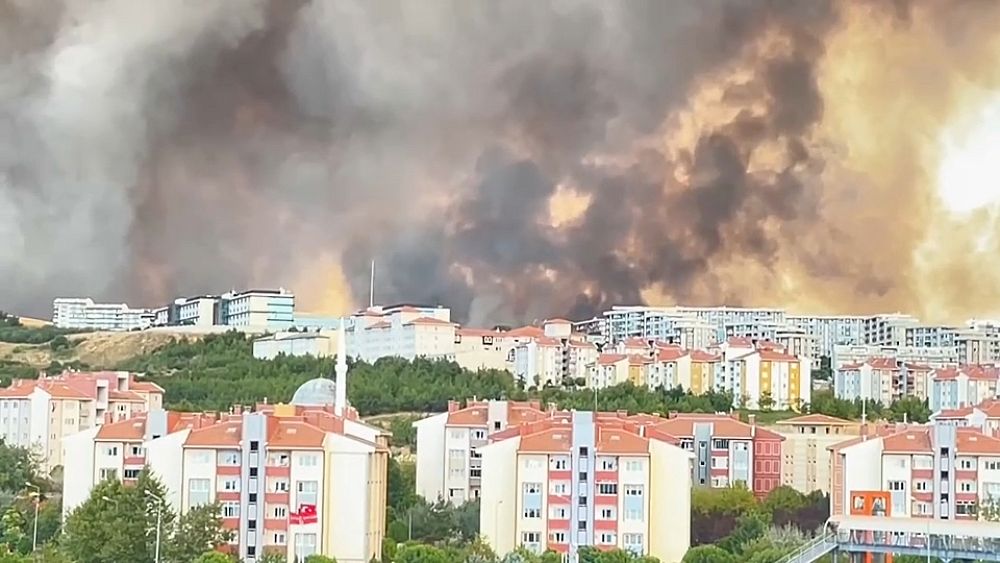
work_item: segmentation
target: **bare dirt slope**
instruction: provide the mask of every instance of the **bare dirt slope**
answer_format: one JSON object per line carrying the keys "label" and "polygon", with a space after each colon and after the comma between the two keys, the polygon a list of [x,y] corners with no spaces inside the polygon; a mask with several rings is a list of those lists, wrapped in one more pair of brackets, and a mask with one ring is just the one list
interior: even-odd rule
{"label": "bare dirt slope", "polygon": [[[48,366],[53,361],[66,362],[79,361],[95,368],[110,368],[132,357],[150,352],[166,344],[178,335],[162,332],[146,332],[123,333],[99,332],[69,336],[77,344],[71,349],[53,353],[48,344],[36,345],[13,344],[0,342],[0,360],[16,361],[40,368]],[[196,336],[187,334],[188,339]]]}

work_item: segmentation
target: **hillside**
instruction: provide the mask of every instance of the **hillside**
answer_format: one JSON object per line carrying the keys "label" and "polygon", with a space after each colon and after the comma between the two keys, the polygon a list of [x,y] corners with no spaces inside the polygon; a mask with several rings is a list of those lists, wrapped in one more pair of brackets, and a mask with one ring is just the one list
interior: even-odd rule
{"label": "hillside", "polygon": [[80,363],[95,368],[111,368],[134,357],[147,354],[166,345],[177,337],[173,334],[158,332],[136,332],[126,333],[97,332],[81,334],[67,335],[69,346],[53,346],[51,341],[40,344],[32,344],[0,342],[0,361],[22,364],[42,370],[55,362],[66,364],[75,364]]}

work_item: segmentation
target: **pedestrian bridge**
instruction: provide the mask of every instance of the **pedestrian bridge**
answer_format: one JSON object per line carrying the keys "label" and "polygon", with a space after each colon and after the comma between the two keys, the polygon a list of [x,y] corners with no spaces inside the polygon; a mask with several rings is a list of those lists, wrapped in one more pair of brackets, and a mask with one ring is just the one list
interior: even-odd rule
{"label": "pedestrian bridge", "polygon": [[954,560],[970,560],[1000,562],[1000,523],[963,520],[945,520],[925,518],[907,518],[864,516],[839,516],[829,519],[819,537],[783,559],[781,563],[810,563],[827,554],[833,553],[835,557],[841,554],[887,554],[929,556],[947,562]]}

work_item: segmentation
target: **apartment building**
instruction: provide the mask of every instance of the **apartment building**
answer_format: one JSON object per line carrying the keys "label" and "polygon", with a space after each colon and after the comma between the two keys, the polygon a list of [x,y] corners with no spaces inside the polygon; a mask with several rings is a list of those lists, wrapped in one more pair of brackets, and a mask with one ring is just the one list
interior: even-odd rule
{"label": "apartment building", "polygon": [[830,494],[831,447],[860,434],[862,424],[821,414],[809,414],[781,421],[775,424],[772,430],[784,438],[782,446],[781,485],[789,486],[805,494],[818,490]]}
{"label": "apartment building", "polygon": [[53,302],[53,325],[58,328],[83,330],[124,331],[140,330],[148,328],[152,325],[155,316],[150,310],[132,308],[123,303],[98,303],[90,298],[56,298]]}
{"label": "apartment building", "polygon": [[858,346],[839,346],[835,346],[832,367],[836,369],[844,365],[862,363],[873,358],[892,358],[900,362],[925,365],[933,368],[948,367],[959,365],[959,351],[957,347],[922,347],[862,345]]}
{"label": "apartment building", "polygon": [[158,408],[136,414],[130,418],[93,427],[65,437],[62,442],[62,454],[64,459],[73,459],[73,471],[65,471],[63,479],[63,516],[67,515],[87,500],[95,486],[104,480],[119,479],[126,483],[133,483],[147,463],[145,443],[185,429],[195,429],[216,424],[219,420],[219,413],[178,413]]}
{"label": "apartment building", "polygon": [[515,377],[529,387],[534,386],[561,385],[568,380],[584,379],[588,378],[588,369],[598,360],[598,348],[582,335],[573,333],[571,322],[562,319],[546,320],[541,327],[526,327],[505,333],[505,338],[512,342],[512,371]]}
{"label": "apartment building", "polygon": [[849,513],[855,497],[873,491],[885,492],[889,501],[882,513],[895,517],[915,517],[945,519],[978,519],[978,505],[987,500],[1000,498],[1000,439],[986,435],[973,428],[965,428],[947,424],[935,424],[927,426],[911,426],[901,425],[842,443],[832,448],[831,516]]}
{"label": "apartment building", "polygon": [[811,400],[812,377],[812,364],[809,358],[789,354],[780,346],[768,346],[759,344],[757,349],[728,361],[727,370],[730,375],[730,390],[736,399],[748,408],[754,409],[761,408],[762,401],[770,401],[771,407],[779,410],[790,409],[797,409]]}
{"label": "apartment building", "polygon": [[386,357],[398,357],[410,360],[420,357],[455,360],[456,325],[450,321],[450,309],[402,304],[389,306],[375,306],[352,315],[348,322],[347,349],[351,356],[370,362]]}
{"label": "apartment building", "polygon": [[163,482],[167,501],[181,514],[197,506],[218,501],[222,507],[223,525],[234,532],[234,550],[243,561],[259,561],[267,552],[282,555],[290,561],[300,561],[312,554],[323,554],[354,563],[380,559],[385,520],[388,437],[379,429],[362,424],[350,408],[343,417],[335,414],[331,405],[264,405],[252,412],[188,414],[158,411],[84,432],[66,440],[66,452],[77,464],[64,480],[65,511],[82,503],[96,483],[109,478],[133,479],[145,464]]}
{"label": "apartment building", "polygon": [[203,295],[177,298],[170,304],[152,311],[154,319],[152,326],[195,326],[199,327],[228,326],[247,329],[272,330],[286,330],[294,326],[295,295],[284,287],[276,289],[255,289],[228,292],[220,295]]}
{"label": "apartment building", "polygon": [[692,481],[694,485],[722,488],[741,483],[747,486],[760,499],[782,484],[782,453],[784,437],[780,434],[757,425],[752,418],[749,423],[742,422],[734,416],[723,414],[671,413],[667,419],[648,415],[637,415],[629,418],[632,422],[640,423],[674,439],[681,448],[693,454]]}
{"label": "apartment building", "polygon": [[947,368],[935,370],[930,374],[930,390],[928,398],[929,404],[932,411],[951,410],[973,406],[998,397],[998,381],[1000,381],[1000,369],[996,366],[968,365],[957,368]]}
{"label": "apartment building", "polygon": [[823,316],[801,315],[788,315],[785,320],[790,324],[803,330],[812,337],[810,357],[816,362],[823,357],[832,357],[834,353],[834,347],[838,345],[858,345],[864,343],[864,317],[858,316]]}
{"label": "apartment building", "polygon": [[988,435],[1000,438],[1000,400],[986,400],[974,406],[963,407],[958,409],[937,411],[931,415],[931,421],[936,423],[947,424],[964,427],[975,428]]}
{"label": "apartment building", "polygon": [[600,331],[603,341],[609,345],[631,338],[636,338],[665,342],[688,348],[707,348],[718,341],[719,329],[716,325],[700,320],[695,314],[678,311],[671,307],[617,306],[604,312],[600,321]]}
{"label": "apartment building", "polygon": [[416,493],[430,501],[445,499],[456,505],[466,501],[480,498],[482,472],[482,459],[479,449],[487,444],[489,436],[515,426],[543,419],[547,416],[538,401],[518,402],[500,400],[478,401],[472,400],[463,408],[455,401],[450,401],[448,411],[414,422],[417,434]]}
{"label": "apartment building", "polygon": [[162,407],[163,390],[155,384],[137,380],[134,375],[127,372],[66,372],[57,376],[43,377],[33,380],[14,380],[8,388],[0,390],[0,437],[8,444],[27,448],[37,455],[43,468],[50,470],[65,463],[60,442],[67,436],[111,422],[125,419],[137,414]]}
{"label": "apartment building", "polygon": [[653,429],[613,415],[573,412],[511,428],[490,437],[490,444],[482,447],[482,507],[480,518],[480,533],[496,553],[506,553],[520,546],[537,553],[550,549],[574,559],[580,547],[591,546],[601,549],[620,548],[638,554],[649,554],[663,561],[680,561],[690,546],[690,502],[692,454],[672,444],[674,439]]}
{"label": "apartment building", "polygon": [[464,368],[474,371],[485,369],[509,370],[514,361],[514,348],[518,343],[516,336],[511,336],[508,331],[468,328],[458,328],[455,333],[455,361]]}
{"label": "apartment building", "polygon": [[843,365],[835,370],[834,377],[834,393],[837,399],[875,401],[887,405],[906,396],[914,396],[920,399],[927,399],[934,371],[930,366],[903,362],[895,358],[872,358],[859,363]]}
{"label": "apartment building", "polygon": [[899,313],[885,314],[863,317],[863,344],[878,346],[906,346],[907,328],[918,326],[919,320],[910,315]]}

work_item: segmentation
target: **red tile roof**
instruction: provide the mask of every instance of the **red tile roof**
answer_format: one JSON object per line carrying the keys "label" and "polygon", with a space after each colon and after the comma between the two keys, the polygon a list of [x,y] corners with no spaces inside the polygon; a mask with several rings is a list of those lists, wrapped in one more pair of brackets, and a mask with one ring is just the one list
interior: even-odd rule
{"label": "red tile roof", "polygon": [[695,349],[690,352],[692,361],[697,362],[715,362],[721,360],[721,355],[711,353],[706,351]]}
{"label": "red tile roof", "polygon": [[782,352],[768,349],[761,349],[758,352],[762,361],[794,362],[799,360],[796,356]]}
{"label": "red tile roof", "polygon": [[656,358],[658,362],[671,362],[679,360],[687,355],[687,351],[679,347],[666,347],[658,349]]}
{"label": "red tile roof", "polygon": [[614,354],[606,353],[602,354],[598,357],[598,364],[606,366],[615,364],[624,360],[628,357],[622,354]]}

